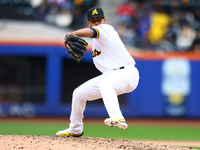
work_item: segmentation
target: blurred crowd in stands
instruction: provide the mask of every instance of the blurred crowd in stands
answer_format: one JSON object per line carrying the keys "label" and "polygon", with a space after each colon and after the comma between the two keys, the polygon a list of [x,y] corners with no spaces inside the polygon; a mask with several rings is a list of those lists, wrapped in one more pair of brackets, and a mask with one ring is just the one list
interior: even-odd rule
{"label": "blurred crowd in stands", "polygon": [[125,44],[133,46],[143,50],[170,51],[177,51],[181,52],[192,51],[200,51],[200,0],[155,0],[152,4],[152,1],[137,1],[127,0],[118,7],[116,11],[117,17],[117,29],[121,37]]}
{"label": "blurred crowd in stands", "polygon": [[[122,0],[120,5],[116,8],[116,19],[113,25],[119,33],[122,40],[125,44],[144,50],[167,51],[178,51],[182,52],[191,51],[200,51],[200,0]],[[24,14],[28,15],[31,14],[32,18],[36,20],[42,20],[48,23],[56,25],[62,27],[68,27],[74,29],[78,29],[86,26],[86,13],[88,9],[94,6],[98,6],[99,0],[0,0],[0,5],[8,6],[12,8],[11,4],[23,2],[24,9],[19,8],[20,11],[24,10]],[[26,8],[25,5],[29,5]]]}
{"label": "blurred crowd in stands", "polygon": [[84,26],[85,26],[86,14],[87,10],[92,7],[98,5],[98,0],[0,0],[0,18],[9,18],[24,19],[28,20],[32,19],[45,21],[47,23],[61,27],[68,27],[76,29],[80,28]]}
{"label": "blurred crowd in stands", "polygon": [[[35,11],[34,18],[37,19],[44,20],[49,23],[55,24],[61,27],[69,27],[74,29],[78,29],[83,27],[84,25],[85,27],[86,14],[87,10],[92,7],[97,5],[98,0],[38,0],[40,1],[41,3],[35,7]],[[37,0],[31,0],[34,1],[39,1]]]}

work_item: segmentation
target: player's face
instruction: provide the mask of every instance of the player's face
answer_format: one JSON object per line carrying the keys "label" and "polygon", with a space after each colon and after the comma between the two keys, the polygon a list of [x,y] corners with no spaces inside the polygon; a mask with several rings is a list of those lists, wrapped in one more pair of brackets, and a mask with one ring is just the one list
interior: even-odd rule
{"label": "player's face", "polygon": [[91,27],[100,25],[101,24],[105,23],[105,18],[93,18],[88,21],[88,25]]}

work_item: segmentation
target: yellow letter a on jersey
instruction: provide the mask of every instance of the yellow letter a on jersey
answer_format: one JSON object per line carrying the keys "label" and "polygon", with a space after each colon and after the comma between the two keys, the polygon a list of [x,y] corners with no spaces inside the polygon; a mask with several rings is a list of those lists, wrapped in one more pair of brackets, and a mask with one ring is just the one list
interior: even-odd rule
{"label": "yellow letter a on jersey", "polygon": [[101,53],[102,52],[95,49],[96,50],[92,51],[93,58],[100,55]]}

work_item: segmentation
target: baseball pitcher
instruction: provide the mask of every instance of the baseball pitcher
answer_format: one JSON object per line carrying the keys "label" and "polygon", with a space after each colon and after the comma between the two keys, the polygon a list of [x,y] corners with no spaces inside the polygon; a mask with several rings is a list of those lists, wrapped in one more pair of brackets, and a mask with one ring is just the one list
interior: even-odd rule
{"label": "baseball pitcher", "polygon": [[86,102],[102,98],[106,109],[110,118],[105,119],[104,122],[107,125],[111,127],[117,126],[121,129],[127,129],[128,125],[124,117],[121,112],[118,100],[118,95],[131,92],[136,89],[139,81],[139,73],[134,60],[128,52],[120,39],[118,34],[114,28],[110,25],[104,23],[106,20],[102,9],[98,7],[95,7],[88,10],[87,15],[88,23],[89,27],[77,30],[73,32],[69,33],[65,36],[65,45],[67,49],[68,54],[79,62],[83,56],[86,50],[87,42],[80,37],[88,37],[93,38],[93,44],[92,48],[93,62],[96,67],[102,74],[85,82],[74,90],[72,98],[72,107],[71,111],[69,128],[64,130],[59,131],[55,134],[58,136],[64,136],[68,137],[71,136],[78,137],[83,135],[83,115],[85,108]]}

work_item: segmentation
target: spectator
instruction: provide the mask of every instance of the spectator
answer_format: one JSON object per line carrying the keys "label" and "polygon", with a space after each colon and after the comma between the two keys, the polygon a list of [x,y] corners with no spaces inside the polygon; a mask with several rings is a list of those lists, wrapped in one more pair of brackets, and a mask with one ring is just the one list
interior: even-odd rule
{"label": "spectator", "polygon": [[98,2],[98,0],[74,0],[74,3],[75,7],[73,13],[73,20],[71,26],[72,29],[77,29],[85,27],[85,26],[87,22],[85,21],[86,19],[85,20],[86,13],[88,9],[94,7]]}
{"label": "spectator", "polygon": [[55,24],[57,15],[58,14],[60,13],[61,7],[62,6],[58,5],[62,3],[56,0],[49,0],[47,1],[48,3],[48,13],[45,19],[48,23],[50,23]]}
{"label": "spectator", "polygon": [[150,21],[149,11],[146,11],[143,16],[142,14],[141,17],[138,18],[137,23],[137,34],[138,38],[142,40],[143,39],[145,38],[148,33],[148,32],[150,28],[150,24],[151,26]]}
{"label": "spectator", "polygon": [[67,27],[71,24],[72,20],[72,16],[73,4],[71,0],[43,0],[43,2],[36,10],[35,18],[37,19],[41,19],[49,23],[62,27]]}
{"label": "spectator", "polygon": [[149,45],[151,45],[149,41],[148,34],[151,24],[150,17],[150,10],[146,8],[146,9],[139,12],[138,14],[137,25],[136,30],[138,41],[136,46],[138,46],[140,48],[147,49],[145,48],[149,49],[151,46]]}
{"label": "spectator", "polygon": [[198,43],[194,45],[194,50],[192,51],[200,53],[200,43]]}
{"label": "spectator", "polygon": [[186,51],[191,50],[191,46],[192,46],[196,36],[196,31],[192,29],[190,25],[187,23],[185,23],[182,28],[180,32],[178,34],[176,41],[176,46],[178,51],[182,51],[182,52]]}
{"label": "spectator", "polygon": [[160,40],[164,37],[167,30],[167,28],[170,22],[170,17],[168,15],[162,7],[159,7],[157,11],[154,13],[152,13],[151,18],[151,26],[149,31],[149,35],[148,35],[150,40],[153,45],[157,45],[159,43],[159,39]]}
{"label": "spectator", "polygon": [[71,25],[73,18],[73,17],[69,9],[65,8],[62,8],[61,12],[58,14],[57,13],[56,21],[55,19],[56,25],[57,25],[61,27],[67,27]]}
{"label": "spectator", "polygon": [[118,24],[122,22],[126,23],[127,26],[130,27],[133,21],[133,17],[135,16],[135,6],[131,0],[127,0],[119,6],[118,7],[116,12],[117,18],[117,24]]}
{"label": "spectator", "polygon": [[34,15],[34,19],[39,20],[45,20],[45,18],[48,12],[48,8],[47,1],[45,0],[41,0],[40,3],[37,3],[33,1],[32,4],[33,8],[34,6],[35,11]]}

